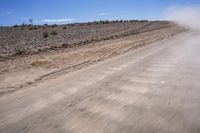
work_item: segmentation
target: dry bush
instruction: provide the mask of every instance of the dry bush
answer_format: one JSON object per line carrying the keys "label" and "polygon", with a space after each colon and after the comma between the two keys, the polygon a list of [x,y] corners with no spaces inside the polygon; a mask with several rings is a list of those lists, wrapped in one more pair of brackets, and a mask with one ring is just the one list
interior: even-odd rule
{"label": "dry bush", "polygon": [[17,25],[12,26],[15,28],[20,27]]}
{"label": "dry bush", "polygon": [[32,27],[30,27],[29,30],[37,30],[39,28],[35,26]]}
{"label": "dry bush", "polygon": [[49,35],[49,33],[47,32],[43,32],[43,38],[47,38]]}
{"label": "dry bush", "polygon": [[29,65],[36,67],[42,66],[46,65],[50,63],[49,61],[35,61],[33,62]]}
{"label": "dry bush", "polygon": [[63,26],[63,30],[66,30],[67,29],[66,26]]}
{"label": "dry bush", "polygon": [[56,24],[51,25],[52,28],[58,27],[58,25]]}
{"label": "dry bush", "polygon": [[59,34],[55,31],[53,31],[49,34],[52,35],[56,35]]}

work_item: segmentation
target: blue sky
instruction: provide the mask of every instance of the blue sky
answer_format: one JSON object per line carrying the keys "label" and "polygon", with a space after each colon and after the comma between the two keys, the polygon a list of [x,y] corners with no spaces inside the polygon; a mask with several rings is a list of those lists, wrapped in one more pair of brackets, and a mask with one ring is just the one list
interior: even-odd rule
{"label": "blue sky", "polygon": [[99,20],[104,20],[127,19],[151,19],[155,20],[158,19],[162,19],[163,12],[169,7],[174,6],[187,6],[200,4],[200,0],[0,0],[0,25],[9,25],[20,24],[23,22],[27,22],[27,18],[32,18],[35,24],[52,23],[62,23],[81,22]]}

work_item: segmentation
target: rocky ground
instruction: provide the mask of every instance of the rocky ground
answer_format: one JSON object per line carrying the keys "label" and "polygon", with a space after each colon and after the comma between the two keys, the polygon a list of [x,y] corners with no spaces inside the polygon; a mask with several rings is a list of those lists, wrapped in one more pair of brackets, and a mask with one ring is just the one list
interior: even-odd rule
{"label": "rocky ground", "polygon": [[166,28],[175,25],[169,22],[163,21],[114,21],[110,22],[106,21],[101,22],[85,23],[79,24],[57,25],[49,25],[37,26],[27,25],[23,26],[5,27],[0,27],[0,59],[2,60],[7,57],[10,57],[18,55],[24,55],[47,51],[50,49],[76,47],[78,46],[101,41],[110,40],[121,37],[140,33],[154,30],[162,28]]}

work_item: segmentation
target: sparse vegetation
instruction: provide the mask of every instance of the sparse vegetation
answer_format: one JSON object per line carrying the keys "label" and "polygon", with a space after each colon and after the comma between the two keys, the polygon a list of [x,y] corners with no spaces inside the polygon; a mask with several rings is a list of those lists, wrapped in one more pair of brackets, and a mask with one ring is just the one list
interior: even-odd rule
{"label": "sparse vegetation", "polygon": [[53,31],[49,34],[52,35],[56,35],[59,34],[55,31]]}
{"label": "sparse vegetation", "polygon": [[36,67],[38,67],[46,65],[50,63],[49,61],[35,61],[33,62],[29,65]]}
{"label": "sparse vegetation", "polygon": [[52,28],[58,27],[58,25],[56,24],[51,25]]}
{"label": "sparse vegetation", "polygon": [[[25,53],[30,53],[45,49],[52,49],[61,46],[60,44],[68,44],[64,47],[71,47],[75,46],[84,45],[88,43],[92,43],[101,41],[106,40],[118,38],[130,35],[148,31],[155,29],[170,27],[171,23],[164,21],[165,22],[160,21],[150,22],[142,20],[141,22],[138,20],[112,20],[114,21],[102,20],[104,21],[99,21],[84,23],[75,23],[64,25],[54,25],[52,28],[52,25],[48,26],[47,24],[43,25],[30,25],[23,23],[23,25],[18,25],[10,27],[0,28],[0,56],[4,57],[11,56],[15,55],[19,50],[27,52]],[[18,27],[20,28],[13,28]]]}
{"label": "sparse vegetation", "polygon": [[17,25],[12,26],[15,28],[20,27]]}
{"label": "sparse vegetation", "polygon": [[140,22],[145,23],[143,22],[148,22],[148,20],[141,20]]}
{"label": "sparse vegetation", "polygon": [[39,28],[35,26],[33,26],[28,29],[30,30],[37,30]]}
{"label": "sparse vegetation", "polygon": [[48,32],[43,32],[43,38],[48,38],[49,34]]}
{"label": "sparse vegetation", "polygon": [[73,23],[67,25],[71,26],[75,26],[75,24]]}
{"label": "sparse vegetation", "polygon": [[63,26],[63,30],[66,30],[68,28],[65,26]]}

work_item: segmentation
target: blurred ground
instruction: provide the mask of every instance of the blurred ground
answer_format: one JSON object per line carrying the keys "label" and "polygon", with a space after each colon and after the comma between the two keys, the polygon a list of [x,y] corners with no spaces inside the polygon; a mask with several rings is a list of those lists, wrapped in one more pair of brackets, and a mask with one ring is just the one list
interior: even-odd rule
{"label": "blurred ground", "polygon": [[[200,121],[199,117],[200,111],[200,84],[199,80],[200,56],[200,33],[194,32],[186,32],[170,39],[161,41],[127,53],[77,71],[59,76],[56,79],[52,78],[32,86],[28,86],[24,89],[11,94],[0,97],[0,133],[11,133],[13,132],[20,133],[83,133],[153,133],[157,132],[162,133],[200,133]],[[42,62],[34,63],[35,66],[39,65],[48,64],[46,61]],[[127,39],[126,41],[132,41]]]}

